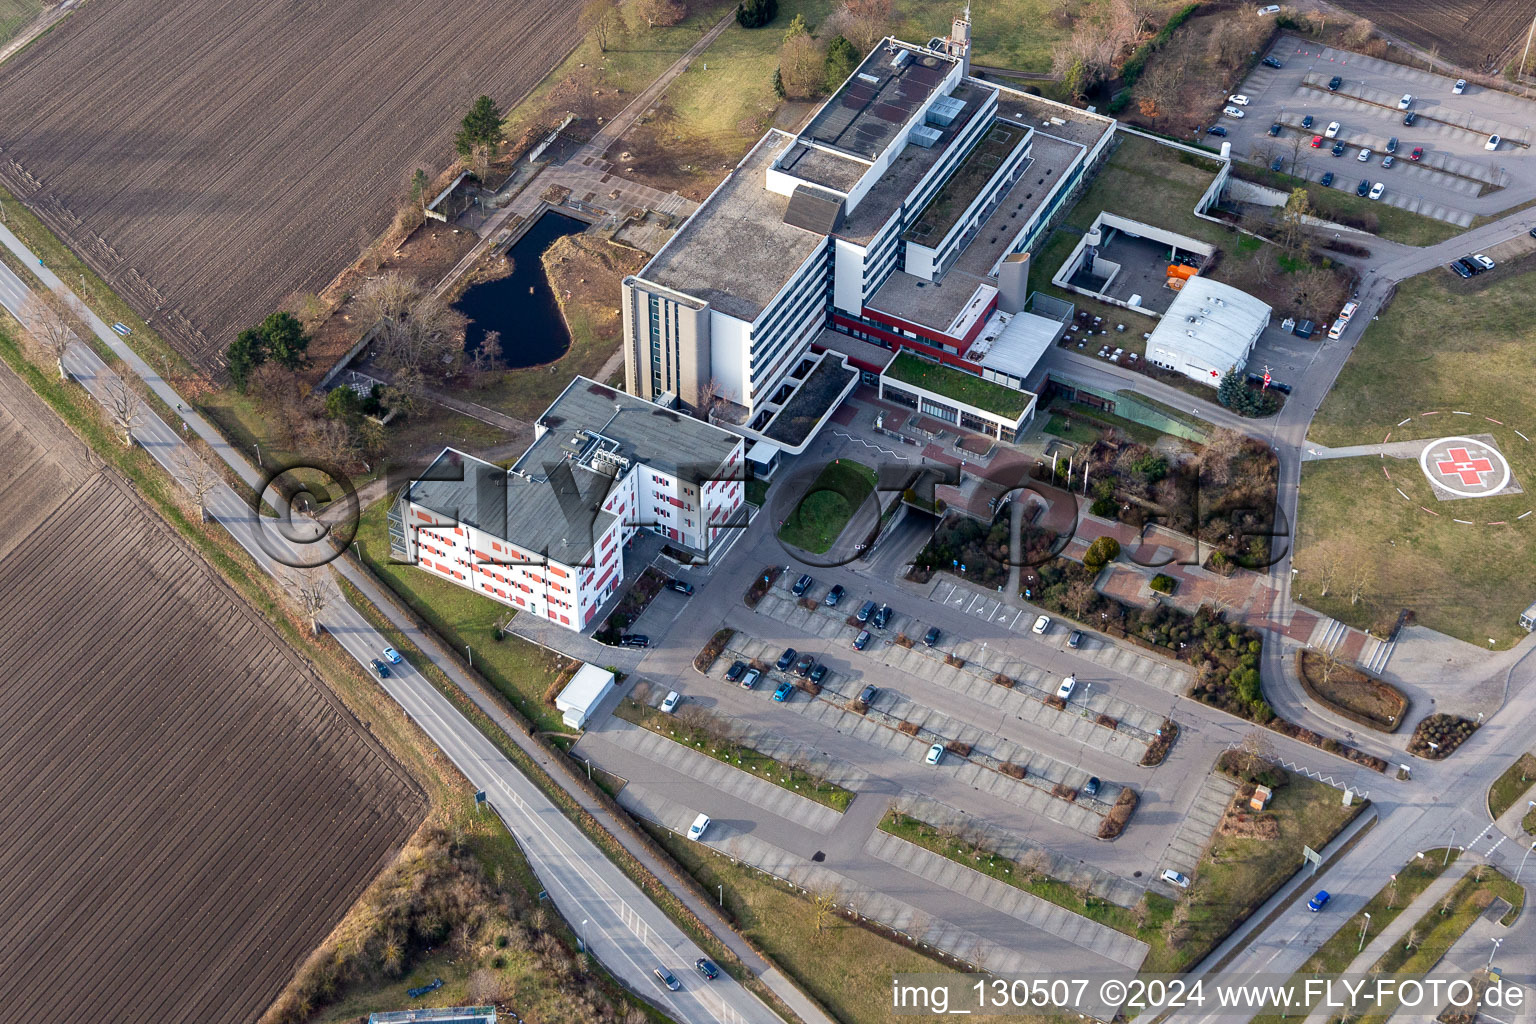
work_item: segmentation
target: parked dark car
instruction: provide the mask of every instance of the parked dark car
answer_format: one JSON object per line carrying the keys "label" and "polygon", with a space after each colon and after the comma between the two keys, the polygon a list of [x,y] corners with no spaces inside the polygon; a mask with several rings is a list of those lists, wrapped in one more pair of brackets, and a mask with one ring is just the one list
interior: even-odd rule
{"label": "parked dark car", "polygon": [[1342,85],[1342,76],[1333,76],[1328,83],[1328,87],[1329,91],[1337,91]]}
{"label": "parked dark car", "polygon": [[1101,783],[1099,777],[1090,777],[1083,788],[1083,795],[1090,797],[1096,797],[1100,791]]}
{"label": "parked dark car", "polygon": [[878,630],[884,630],[889,623],[892,614],[892,610],[889,605],[882,604],[880,608],[874,612],[872,619],[873,623]]}
{"label": "parked dark car", "polygon": [[1410,111],[1403,117],[1402,124],[1405,126],[1411,126],[1417,121],[1418,113],[1414,111]]}
{"label": "parked dark car", "polygon": [[859,701],[867,707],[871,705],[879,692],[877,687],[873,685],[866,685],[861,691],[859,697]]}
{"label": "parked dark car", "polygon": [[1225,137],[1229,134],[1226,128],[1218,125],[1212,127],[1207,130],[1207,134],[1212,136]]}
{"label": "parked dark car", "polygon": [[1364,197],[1369,193],[1371,186],[1369,179],[1362,179],[1356,189],[1357,196]]}
{"label": "parked dark car", "polygon": [[694,592],[694,588],[692,584],[676,579],[672,579],[668,584],[669,589],[687,596],[691,596]]}
{"label": "parked dark car", "polygon": [[1268,134],[1271,136],[1279,136],[1284,127],[1279,121],[1271,124],[1268,130]]}
{"label": "parked dark car", "polygon": [[378,677],[383,678],[388,678],[390,674],[388,667],[381,661],[377,659],[372,659],[371,665]]}
{"label": "parked dark car", "polygon": [[707,980],[715,980],[719,975],[719,969],[709,959],[701,957],[694,962],[694,967],[697,972]]}
{"label": "parked dark car", "polygon": [[818,663],[811,671],[809,677],[812,682],[819,684],[825,679],[829,671],[826,665],[822,663]]}
{"label": "parked dark car", "polygon": [[662,967],[657,967],[653,969],[653,976],[663,985],[668,989],[672,991],[677,991],[681,989],[680,983],[674,975],[668,970]]}
{"label": "parked dark car", "polygon": [[725,676],[726,680],[731,682],[735,682],[739,681],[746,671],[748,666],[744,661],[737,660],[732,663]]}
{"label": "parked dark car", "polygon": [[1324,173],[1319,183],[1324,187],[1328,187],[1332,186],[1334,179],[1334,173],[1330,171]]}
{"label": "parked dark car", "polygon": [[810,575],[806,574],[802,574],[797,580],[792,589],[792,594],[797,597],[803,596],[812,585],[814,581]]}
{"label": "parked dark car", "polygon": [[1301,123],[1301,128],[1304,130],[1308,130],[1312,128],[1315,122],[1314,116],[1309,114],[1305,115]]}
{"label": "parked dark car", "polygon": [[1455,261],[1448,265],[1449,269],[1463,279],[1468,279],[1473,276],[1472,272],[1465,267],[1460,261]]}
{"label": "parked dark car", "polygon": [[639,648],[649,648],[649,639],[647,635],[639,634],[623,634],[620,638],[620,646]]}
{"label": "parked dark car", "polygon": [[1079,630],[1073,630],[1069,635],[1067,641],[1067,646],[1071,649],[1079,649],[1083,638],[1083,633]]}
{"label": "parked dark car", "polygon": [[1284,68],[1283,62],[1272,56],[1267,56],[1260,62],[1266,66],[1277,69]]}
{"label": "parked dark car", "polygon": [[815,664],[815,658],[809,655],[805,655],[800,658],[795,665],[794,672],[802,677],[807,677]]}
{"label": "parked dark car", "polygon": [[855,617],[857,622],[861,623],[866,623],[877,608],[876,602],[867,599],[860,607]]}
{"label": "parked dark car", "polygon": [[868,630],[862,630],[855,639],[853,643],[854,650],[864,651],[871,640],[871,635]]}
{"label": "parked dark car", "polygon": [[1386,154],[1395,154],[1399,147],[1399,142],[1398,138],[1394,136],[1389,138],[1385,148]]}
{"label": "parked dark car", "polygon": [[845,593],[845,588],[839,584],[832,587],[824,599],[825,606],[830,607],[836,607]]}
{"label": "parked dark car", "polygon": [[795,661],[797,656],[797,651],[793,648],[786,648],[776,663],[776,668],[781,671],[788,670]]}
{"label": "parked dark car", "polygon": [[1345,144],[1341,141],[1336,141],[1331,150],[1332,155],[1336,157],[1341,157],[1345,150]]}
{"label": "parked dark car", "polygon": [[931,627],[926,633],[923,639],[924,644],[931,648],[937,644],[942,633],[938,627]]}
{"label": "parked dark car", "polygon": [[1468,270],[1474,275],[1481,274],[1486,269],[1469,257],[1461,257],[1457,262]]}
{"label": "parked dark car", "polygon": [[1308,909],[1313,912],[1319,912],[1331,899],[1331,894],[1325,890],[1319,890],[1308,902]]}
{"label": "parked dark car", "polygon": [[1278,172],[1282,170],[1283,164],[1283,157],[1276,156],[1270,165],[1271,171]]}

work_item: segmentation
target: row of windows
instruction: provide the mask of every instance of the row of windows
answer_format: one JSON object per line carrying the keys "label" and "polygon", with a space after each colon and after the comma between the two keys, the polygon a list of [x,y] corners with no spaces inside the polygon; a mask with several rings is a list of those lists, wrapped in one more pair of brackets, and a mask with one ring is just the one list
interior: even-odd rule
{"label": "row of windows", "polygon": [[967,156],[974,143],[991,124],[997,104],[997,93],[989,93],[988,97],[969,123],[952,144],[944,159],[931,170],[928,179],[910,199],[903,204],[904,221],[903,230],[909,225],[906,221],[906,214],[916,217],[948,179],[952,170]]}
{"label": "row of windows", "polygon": [[[756,370],[774,361],[783,345],[793,336],[807,309],[814,304],[824,306],[830,285],[831,263],[827,248],[823,247],[818,258],[811,260],[780,297],[753,328],[750,364]],[[755,372],[750,375],[754,387],[763,379],[761,373]]]}

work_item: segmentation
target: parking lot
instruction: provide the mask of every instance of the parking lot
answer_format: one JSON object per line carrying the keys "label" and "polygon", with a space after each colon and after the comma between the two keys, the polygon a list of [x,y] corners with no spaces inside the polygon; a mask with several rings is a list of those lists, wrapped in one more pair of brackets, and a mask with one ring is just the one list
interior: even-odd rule
{"label": "parking lot", "polygon": [[[1509,204],[1499,198],[1505,189],[1536,183],[1529,147],[1536,118],[1536,103],[1472,84],[1455,96],[1452,78],[1318,45],[1289,35],[1281,37],[1269,55],[1285,64],[1279,70],[1259,64],[1237,91],[1250,99],[1242,119],[1221,118],[1235,155],[1264,165],[1279,156],[1284,171],[1316,182],[1332,171],[1334,187],[1353,192],[1361,179],[1386,185],[1380,202],[1461,226],[1469,226],[1477,215],[1497,212]],[[1342,156],[1333,156],[1329,138],[1320,149],[1309,144],[1336,120],[1341,126],[1336,138],[1345,144]],[[1399,103],[1404,94],[1413,96],[1409,109],[1418,115],[1414,125],[1405,127]],[[1394,137],[1399,141],[1393,167],[1383,168],[1386,144]],[[1502,139],[1492,152],[1484,147],[1494,133]],[[1267,133],[1274,123],[1284,126],[1278,138]],[[1335,92],[1327,87],[1334,75],[1342,79]],[[1418,146],[1424,150],[1419,161],[1409,157]],[[1309,129],[1300,127],[1308,115],[1315,121]],[[1367,161],[1357,159],[1365,148],[1372,152]]]}

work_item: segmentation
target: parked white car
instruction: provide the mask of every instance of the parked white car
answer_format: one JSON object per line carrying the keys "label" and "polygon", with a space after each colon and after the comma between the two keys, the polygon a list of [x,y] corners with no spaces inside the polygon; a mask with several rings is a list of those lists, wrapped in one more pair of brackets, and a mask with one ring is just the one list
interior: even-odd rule
{"label": "parked white car", "polygon": [[1497,134],[1492,134],[1485,144],[1485,150],[1491,151],[1496,150],[1502,141],[1502,137]]}
{"label": "parked white car", "polygon": [[1040,635],[1044,634],[1048,630],[1051,623],[1050,617],[1046,615],[1039,615],[1033,625],[1032,630],[1034,634]]}
{"label": "parked white car", "polygon": [[1398,102],[1398,109],[1403,110],[1407,110],[1411,105],[1413,98],[1411,94],[1404,94]]}
{"label": "parked white car", "polygon": [[1223,114],[1236,119],[1242,119],[1245,115],[1243,111],[1239,108],[1234,106],[1229,105],[1223,108]]}
{"label": "parked white car", "polygon": [[681,696],[679,692],[675,691],[669,691],[660,706],[660,710],[664,713],[670,714],[674,712],[680,702]]}
{"label": "parked white car", "polygon": [[1266,5],[1258,8],[1257,13],[1261,16],[1265,16],[1277,14],[1281,11],[1280,5]]}
{"label": "parked white car", "polygon": [[1471,255],[1471,259],[1487,270],[1491,270],[1495,268],[1496,264],[1493,260],[1484,254],[1480,253]]}
{"label": "parked white car", "polygon": [[1068,699],[1072,693],[1075,686],[1075,674],[1066,677],[1058,687],[1055,695],[1062,700]]}
{"label": "parked white car", "polygon": [[1372,150],[1368,148],[1364,148],[1359,153],[1357,159],[1361,162],[1368,162],[1372,156]]}
{"label": "parked white car", "polygon": [[1452,90],[1453,94],[1458,95],[1463,94],[1467,86],[1467,81],[1464,79],[1458,79],[1455,83]]}
{"label": "parked white car", "polygon": [[925,759],[927,765],[937,765],[941,763],[946,749],[942,743],[935,743],[930,747]]}
{"label": "parked white car", "polygon": [[1172,869],[1165,869],[1161,876],[1162,880],[1181,888],[1188,888],[1190,884],[1190,880],[1182,874]]}
{"label": "parked white car", "polygon": [[1372,200],[1380,200],[1384,193],[1385,187],[1383,182],[1375,182],[1369,192],[1369,198]]}
{"label": "parked white car", "polygon": [[1337,137],[1341,129],[1341,124],[1336,121],[1332,121],[1327,127],[1324,134],[1326,138],[1332,139]]}
{"label": "parked white car", "polygon": [[700,813],[696,818],[690,827],[687,834],[690,840],[698,841],[702,839],[710,823],[710,819],[705,813]]}
{"label": "parked white car", "polygon": [[1228,96],[1228,102],[1240,106],[1245,106],[1249,105],[1250,101],[1246,95],[1240,94],[1233,94]]}

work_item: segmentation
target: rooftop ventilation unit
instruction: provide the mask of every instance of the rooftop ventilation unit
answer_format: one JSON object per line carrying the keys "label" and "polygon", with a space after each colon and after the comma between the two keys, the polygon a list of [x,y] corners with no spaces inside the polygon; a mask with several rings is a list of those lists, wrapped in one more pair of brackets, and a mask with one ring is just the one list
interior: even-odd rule
{"label": "rooftop ventilation unit", "polygon": [[935,128],[925,125],[919,125],[912,128],[909,134],[909,141],[914,144],[923,148],[932,148],[942,137],[942,133]]}
{"label": "rooftop ventilation unit", "polygon": [[859,79],[867,83],[878,86],[882,80],[880,77],[866,73],[860,72],[857,76]]}
{"label": "rooftop ventilation unit", "polygon": [[943,96],[934,101],[926,113],[926,123],[943,127],[950,126],[965,107],[965,102],[950,96]]}
{"label": "rooftop ventilation unit", "polygon": [[897,70],[904,68],[913,59],[913,55],[912,51],[905,49],[901,49],[890,63],[891,67]]}

